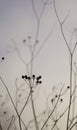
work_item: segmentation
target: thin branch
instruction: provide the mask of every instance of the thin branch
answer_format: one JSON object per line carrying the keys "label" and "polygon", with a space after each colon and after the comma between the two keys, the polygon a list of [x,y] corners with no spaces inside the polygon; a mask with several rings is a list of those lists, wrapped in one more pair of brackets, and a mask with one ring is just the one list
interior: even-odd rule
{"label": "thin branch", "polygon": [[69,130],[73,124],[73,123],[75,120],[76,118],[77,120],[77,116],[75,116],[71,121],[70,125],[68,127]]}
{"label": "thin branch", "polygon": [[76,124],[77,126],[77,122],[75,122],[68,130],[74,129],[73,128]]}
{"label": "thin branch", "polygon": [[[60,130],[57,125],[56,123],[55,125],[56,129],[59,130]],[[55,120],[53,116],[52,117],[52,118],[55,124]],[[56,118],[56,120],[57,120],[57,119]]]}
{"label": "thin branch", "polygon": [[[59,120],[60,122],[60,120],[64,115],[67,111],[69,107],[69,105],[64,111],[58,118],[55,122],[55,123],[51,129],[52,130],[53,130],[55,126],[58,122]],[[72,106],[72,104],[77,97],[76,98],[72,100],[71,104]]]}
{"label": "thin branch", "polygon": [[72,54],[74,54],[77,44],[77,42],[76,42],[72,52]]}
{"label": "thin branch", "polygon": [[21,116],[27,104],[31,94],[31,92],[30,92],[24,105],[20,113],[20,117]]}
{"label": "thin branch", "polygon": [[30,82],[30,86],[31,96],[31,102],[32,108],[34,119],[36,130],[39,130],[37,119],[35,110],[33,98],[31,87],[32,87]]}
{"label": "thin branch", "polygon": [[12,104],[16,112],[17,116],[19,120],[19,126],[20,130],[22,130],[20,118],[19,114],[15,105],[12,98],[7,86],[6,85],[1,76],[0,79],[6,90],[10,98]]}
{"label": "thin branch", "polygon": [[18,115],[19,115],[14,103],[9,91],[8,88],[2,78],[1,76],[0,79],[6,90],[9,96],[13,106],[17,114]]}
{"label": "thin branch", "polygon": [[[52,29],[48,34],[41,44],[39,48],[34,56],[33,60],[35,60],[36,56],[37,57],[44,47],[48,40],[51,36],[55,27],[55,24]],[[28,64],[28,66],[31,62],[31,59]]]}
{"label": "thin branch", "polygon": [[3,129],[0,121],[0,130],[4,130]]}
{"label": "thin branch", "polygon": [[46,5],[50,4],[49,5],[54,2],[51,1],[53,0],[50,0],[50,3],[49,0],[47,0],[45,3],[44,0],[41,0],[42,3]]}
{"label": "thin branch", "polygon": [[19,51],[18,46],[17,48],[16,43],[14,39],[11,40],[14,45],[18,55],[23,64],[26,66],[26,64]]}
{"label": "thin branch", "polygon": [[67,19],[69,15],[69,11],[67,15],[62,22],[62,26],[64,24]]}
{"label": "thin branch", "polygon": [[52,111],[49,115],[41,128],[41,130],[43,130],[44,126],[45,126],[52,115],[55,110],[57,105],[60,98],[60,95],[62,91],[63,87],[62,87],[59,94],[57,101]]}
{"label": "thin branch", "polygon": [[33,11],[38,22],[38,20],[39,19],[37,13],[35,9],[34,0],[30,0],[32,1],[32,5]]}
{"label": "thin branch", "polygon": [[[67,46],[69,52],[71,55],[71,51],[67,41],[63,31],[63,25],[67,18],[68,17],[65,18],[63,22],[62,23],[57,12],[56,5],[55,4],[55,0],[53,2],[53,4],[55,13],[59,23],[61,30],[62,35],[65,42]],[[67,14],[67,16],[68,16],[68,15]]]}
{"label": "thin branch", "polygon": [[44,12],[45,7],[47,3],[43,4],[43,6],[39,19],[41,19]]}
{"label": "thin branch", "polygon": [[8,127],[7,130],[9,130],[11,126],[14,116],[15,115],[13,115],[10,122]]}

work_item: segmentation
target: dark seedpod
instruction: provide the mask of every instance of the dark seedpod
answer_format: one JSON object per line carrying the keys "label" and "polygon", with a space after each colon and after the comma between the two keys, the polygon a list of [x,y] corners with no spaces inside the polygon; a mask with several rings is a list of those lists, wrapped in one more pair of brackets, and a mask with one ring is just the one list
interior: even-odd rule
{"label": "dark seedpod", "polygon": [[53,100],[55,99],[51,99],[51,102],[55,101]]}
{"label": "dark seedpod", "polygon": [[24,79],[28,79],[27,75],[23,76],[26,78]]}
{"label": "dark seedpod", "polygon": [[71,86],[67,86],[67,89],[71,88],[69,87]]}
{"label": "dark seedpod", "polygon": [[39,84],[43,83],[41,82],[43,81],[39,81]]}
{"label": "dark seedpod", "polygon": [[29,80],[32,78],[28,77],[26,78]]}
{"label": "dark seedpod", "polygon": [[2,57],[2,61],[3,60],[6,58]]}
{"label": "dark seedpod", "polygon": [[35,75],[32,75],[32,79],[34,80],[35,79]]}
{"label": "dark seedpod", "polygon": [[38,75],[37,80],[39,80],[43,77],[39,76]]}
{"label": "dark seedpod", "polygon": [[24,77],[26,76],[22,75],[22,79],[26,78]]}
{"label": "dark seedpod", "polygon": [[60,99],[61,102],[63,102],[63,99]]}
{"label": "dark seedpod", "polygon": [[40,82],[37,80],[36,83],[37,84]]}
{"label": "dark seedpod", "polygon": [[56,99],[58,96],[59,95],[55,95]]}

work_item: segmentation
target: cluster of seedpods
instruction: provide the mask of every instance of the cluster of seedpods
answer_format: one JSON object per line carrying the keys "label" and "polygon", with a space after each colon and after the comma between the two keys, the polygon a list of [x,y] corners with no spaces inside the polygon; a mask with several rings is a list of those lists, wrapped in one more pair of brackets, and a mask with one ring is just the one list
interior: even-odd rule
{"label": "cluster of seedpods", "polygon": [[26,80],[35,82],[37,85],[42,83],[41,78],[43,77],[41,76],[35,77],[37,76],[33,75],[31,77],[26,75],[22,75],[22,79],[25,79]]}

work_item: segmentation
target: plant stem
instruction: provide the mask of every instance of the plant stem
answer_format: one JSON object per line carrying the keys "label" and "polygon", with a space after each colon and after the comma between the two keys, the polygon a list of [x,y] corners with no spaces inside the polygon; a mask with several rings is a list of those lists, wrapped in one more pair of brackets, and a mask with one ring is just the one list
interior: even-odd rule
{"label": "plant stem", "polygon": [[72,96],[72,68],[73,56],[71,52],[71,56],[70,54],[71,58],[70,65],[70,93],[69,106],[68,110],[67,121],[66,130],[68,130],[69,122],[70,113],[71,109]]}
{"label": "plant stem", "polygon": [[34,106],[33,98],[32,97],[32,92],[31,94],[31,102],[33,113],[34,119],[36,130],[39,130],[38,126],[37,119]]}

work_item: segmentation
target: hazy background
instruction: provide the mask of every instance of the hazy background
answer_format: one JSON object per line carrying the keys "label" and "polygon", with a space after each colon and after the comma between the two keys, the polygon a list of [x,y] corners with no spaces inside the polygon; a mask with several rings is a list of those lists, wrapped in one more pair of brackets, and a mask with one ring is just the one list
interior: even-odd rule
{"label": "hazy background", "polygon": [[[26,39],[26,43],[28,43],[28,36],[31,36],[31,42],[33,45],[36,33],[37,21],[33,12],[31,0],[0,0],[0,59],[3,55],[5,57],[5,61],[0,63],[0,75],[2,76],[6,83],[9,89],[12,93],[12,95],[14,95],[15,87],[15,80],[16,78],[20,80],[20,82],[22,82],[21,75],[27,73],[25,65],[23,64],[17,54],[13,41],[15,41],[17,46],[19,49],[21,56],[24,60],[26,65],[29,62],[30,58],[30,52],[29,48],[23,45],[23,39]],[[36,50],[36,53],[44,41],[44,40],[50,31],[52,32],[51,35],[45,44],[41,48],[34,61],[34,69],[33,73],[37,75],[42,75],[42,84],[40,92],[40,97],[42,101],[41,103],[40,101],[40,106],[41,106],[43,101],[45,105],[45,96],[49,94],[51,91],[53,86],[57,86],[59,89],[63,83],[65,86],[69,85],[69,64],[70,62],[68,50],[61,34],[59,24],[55,15],[52,2],[51,3],[47,5],[44,11],[40,24],[39,34],[38,39],[39,41],[38,46]],[[56,5],[60,19],[62,20],[69,14],[68,18],[64,24],[64,28],[67,40],[69,43],[71,40],[71,47],[72,49],[74,45],[77,40],[77,0],[56,0]],[[42,8],[42,4],[41,0],[34,0],[36,11],[39,17]],[[75,55],[73,61],[77,62],[77,52],[76,50]],[[42,108],[38,107],[38,111],[41,111]],[[38,100],[39,101],[39,97]]]}
{"label": "hazy background", "polygon": [[[0,66],[3,75],[3,73],[8,70],[8,76],[10,75],[9,71],[11,71],[11,73],[15,73],[19,72],[19,68],[23,69],[22,68],[22,62],[17,68],[16,66],[20,61],[17,56],[14,50],[16,50],[13,48],[15,48],[13,44],[12,39],[16,42],[18,47],[22,50],[21,52],[21,54],[23,58],[23,53],[27,53],[25,54],[24,55],[25,63],[29,62],[28,61],[29,52],[27,47],[25,47],[24,51],[22,46],[22,49],[21,47],[23,44],[23,39],[27,39],[28,35],[32,37],[31,41],[33,42],[35,37],[36,31],[37,22],[34,14],[32,9],[32,5],[31,0],[12,0],[14,1],[10,0],[4,1],[6,0],[0,0],[0,57],[4,56],[5,57],[6,57],[5,63],[2,63]],[[65,83],[68,82],[69,77],[68,79],[69,73],[68,75],[69,61],[69,54],[64,41],[61,34],[58,22],[57,21],[53,8],[53,6],[54,5],[51,4],[47,5],[44,11],[43,16],[41,20],[40,26],[39,37],[39,43],[38,48],[42,43],[49,32],[52,30],[52,34],[51,35],[47,41],[43,48],[37,56],[36,60],[35,61],[36,63],[34,67],[35,72],[43,74],[44,76],[43,78],[47,80],[46,83],[48,86],[52,86],[53,84],[61,82]],[[59,0],[55,2],[58,10],[59,15],[62,21],[69,13],[69,14],[68,18],[64,25],[65,29],[66,36],[68,41],[69,42],[71,38],[70,37],[74,31],[74,30],[77,26],[76,9],[77,5],[77,1],[75,0]],[[42,2],[35,0],[35,6],[38,16],[40,13],[41,8],[42,10]],[[74,35],[72,39],[72,44],[73,46],[76,41],[76,32],[72,35]],[[15,64],[12,69],[12,64]],[[14,74],[11,74],[11,75],[12,76]],[[76,62],[76,57],[75,60]],[[9,65],[4,65],[7,64]],[[14,68],[14,72],[13,70]]]}

